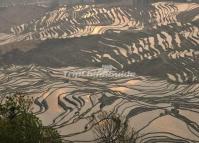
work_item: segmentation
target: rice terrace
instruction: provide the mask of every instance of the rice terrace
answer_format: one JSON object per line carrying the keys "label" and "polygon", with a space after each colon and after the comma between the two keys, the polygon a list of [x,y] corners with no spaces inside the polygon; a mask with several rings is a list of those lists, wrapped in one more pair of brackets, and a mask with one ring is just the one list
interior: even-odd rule
{"label": "rice terrace", "polygon": [[[21,111],[21,106],[26,103],[26,98],[32,99],[32,103],[27,110],[41,121],[42,125],[53,129],[53,133],[60,138],[59,142],[68,143],[199,143],[199,0],[0,0],[0,102],[0,143],[17,143],[4,138],[1,121],[4,115],[11,117],[3,112],[6,107],[1,110],[1,106],[9,105],[8,110],[14,110],[6,100],[11,100]],[[23,94],[24,101],[12,99],[19,94]],[[40,140],[31,143],[57,143],[51,140],[46,141]],[[12,98],[5,98],[8,94]]]}

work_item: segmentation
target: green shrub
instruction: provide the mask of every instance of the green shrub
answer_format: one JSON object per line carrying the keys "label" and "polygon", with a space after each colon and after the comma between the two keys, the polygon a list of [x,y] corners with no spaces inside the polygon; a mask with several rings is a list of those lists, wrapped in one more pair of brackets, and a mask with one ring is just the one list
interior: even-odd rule
{"label": "green shrub", "polygon": [[41,121],[31,112],[31,107],[33,100],[22,94],[16,93],[18,94],[11,95],[1,96],[0,105],[0,142],[3,143],[61,143],[60,134],[59,136],[58,132],[51,127],[47,127],[43,126]]}

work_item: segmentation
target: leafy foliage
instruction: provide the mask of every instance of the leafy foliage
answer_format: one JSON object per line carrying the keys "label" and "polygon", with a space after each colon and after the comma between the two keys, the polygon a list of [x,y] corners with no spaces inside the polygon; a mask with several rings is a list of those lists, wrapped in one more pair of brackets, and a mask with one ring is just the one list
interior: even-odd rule
{"label": "leafy foliage", "polygon": [[41,122],[31,111],[31,107],[33,100],[34,99],[29,98],[23,94],[19,93],[17,93],[13,95],[9,95],[1,96],[0,105],[0,139],[1,143],[61,143],[60,134],[59,136],[58,132],[51,127],[47,127],[43,126]]}

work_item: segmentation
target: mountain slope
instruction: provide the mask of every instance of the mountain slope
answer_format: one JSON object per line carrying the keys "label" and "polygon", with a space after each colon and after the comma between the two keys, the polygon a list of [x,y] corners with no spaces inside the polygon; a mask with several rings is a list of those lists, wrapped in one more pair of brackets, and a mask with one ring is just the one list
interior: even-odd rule
{"label": "mountain slope", "polygon": [[40,17],[45,15],[45,14],[48,10],[47,8],[36,6],[14,6],[16,7],[0,8],[0,20],[1,18],[0,27],[0,33],[10,33],[10,28],[16,25],[19,25],[23,23],[26,23],[32,20],[32,19],[36,19]]}
{"label": "mountain slope", "polygon": [[[167,79],[173,82],[182,83],[194,83],[199,81],[198,66],[197,67],[199,52],[198,46],[199,44],[198,10],[199,5],[195,3],[172,3],[161,2],[152,4],[150,12],[149,23],[144,23],[143,19],[137,19],[138,16],[131,7],[127,6],[83,5],[85,6],[78,5],[71,7],[64,6],[49,12],[40,18],[33,20],[29,23],[18,26],[12,27],[13,34],[8,34],[0,37],[0,44],[1,58],[0,65],[11,64],[38,64],[44,66],[58,67],[71,66],[100,66],[104,64],[110,64],[119,69],[134,71],[139,74],[144,75],[156,76]],[[188,19],[181,18],[185,12],[189,15]]]}
{"label": "mountain slope", "polygon": [[[182,18],[184,12],[189,13],[190,10],[189,18],[190,18],[189,22],[194,21],[198,19],[198,12],[199,4],[193,3],[188,4],[182,3],[164,3],[154,3],[150,9],[149,15],[145,14],[140,15],[130,6],[122,6],[82,5],[78,5],[71,7],[67,6],[58,8],[58,9],[47,13],[46,15],[35,19],[28,23],[25,23],[21,25],[12,27],[11,29],[12,33],[12,38],[5,39],[5,41],[1,44],[11,42],[25,40],[43,40],[47,39],[68,38],[84,36],[91,35],[102,34],[110,30],[122,31],[134,29],[135,30],[140,30],[147,29],[147,27],[152,27],[156,28],[158,26],[174,23],[181,25],[182,23],[186,23],[186,19]],[[143,15],[143,18],[138,18]]]}

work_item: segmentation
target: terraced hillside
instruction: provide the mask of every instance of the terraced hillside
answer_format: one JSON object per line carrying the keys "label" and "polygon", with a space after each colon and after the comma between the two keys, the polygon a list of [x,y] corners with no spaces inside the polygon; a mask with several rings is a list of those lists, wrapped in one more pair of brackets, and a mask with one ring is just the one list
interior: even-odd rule
{"label": "terraced hillside", "polygon": [[[155,3],[151,8],[150,12],[148,17],[144,17],[149,25],[147,25],[138,19],[137,20],[136,10],[132,10],[132,6],[109,6],[99,7],[95,5],[79,5],[72,7],[62,7],[56,10],[52,11],[48,13],[44,16],[38,19],[32,20],[31,22],[22,24],[22,25],[12,27],[11,29],[13,38],[9,40],[41,40],[63,38],[61,39],[68,38],[84,36],[100,34],[104,33],[109,30],[123,31],[132,29],[137,30],[142,30],[150,26],[155,28],[158,26],[170,24],[175,23],[179,25],[187,20],[183,18],[183,12],[188,13],[190,10],[190,15],[188,16],[189,22],[198,20],[198,15],[197,11],[199,7],[198,8],[198,4],[193,3],[188,5],[179,3],[175,5],[172,3]],[[145,13],[140,16],[146,15]]]}
{"label": "terraced hillside", "polygon": [[0,20],[1,18],[0,27],[0,33],[10,33],[10,27],[17,25],[19,25],[23,23],[26,23],[32,20],[32,19],[36,19],[42,16],[46,13],[48,9],[43,7],[35,6],[14,6],[16,7],[0,8]]}
{"label": "terraced hillside", "polygon": [[[136,19],[132,9],[128,6],[118,7],[114,7],[106,6],[102,7],[89,5],[83,6],[78,5],[71,8],[67,7],[62,7],[56,10],[47,13],[44,17],[34,20],[29,23],[18,26],[12,27],[11,30],[14,34],[8,36],[2,36],[2,51],[8,51],[14,46],[17,50],[12,50],[3,55],[2,64],[9,64],[13,63],[22,64],[39,64],[45,66],[54,66],[52,67],[73,65],[78,66],[82,65],[91,66],[101,65],[104,63],[112,65],[119,69],[130,70],[140,74],[155,75],[160,77],[169,79],[170,81],[182,83],[198,82],[198,58],[199,54],[198,47],[199,41],[198,32],[198,11],[199,5],[195,3],[185,4],[187,3],[167,3],[154,3],[151,7],[151,13],[149,19],[150,22],[146,24],[142,20]],[[20,43],[26,41],[34,41],[36,40],[41,42],[32,42],[24,45]],[[188,14],[188,19],[183,18],[184,13]],[[31,49],[31,46],[36,48]],[[24,53],[23,49],[27,50]],[[140,63],[144,64],[141,67]],[[41,41],[49,39],[43,42]],[[75,44],[77,42],[80,44]]]}
{"label": "terraced hillside", "polygon": [[85,78],[71,79],[68,83],[66,77],[63,76],[63,72],[70,71],[79,71],[92,70],[92,72],[99,70],[100,69],[85,69],[70,67],[59,69],[45,68],[32,65],[30,66],[12,66],[8,68],[3,68],[0,70],[1,86],[0,90],[4,93],[11,93],[15,91],[22,91],[35,98],[35,111],[45,124],[53,126],[59,130],[66,142],[93,142],[92,130],[93,126],[91,120],[102,111],[109,111],[109,114],[118,113],[125,117],[140,135],[139,141],[143,143],[154,142],[173,142],[194,143],[198,141],[198,124],[199,119],[198,112],[199,109],[198,104],[198,84],[190,85],[183,85],[169,84],[166,80],[162,80],[145,76],[136,76],[129,78],[109,79],[111,78]]}
{"label": "terraced hillside", "polygon": [[[140,135],[138,141],[143,143],[170,142],[195,143],[199,141],[199,74],[199,4],[195,3],[169,2],[155,2],[145,7],[148,11],[136,9],[129,5],[111,5],[106,4],[90,5],[61,6],[29,21],[10,27],[10,31],[0,33],[0,91],[3,93],[11,93],[17,91],[26,92],[29,96],[33,96],[35,100],[35,112],[47,125],[51,125],[59,130],[66,142],[94,142],[95,139],[92,134],[93,125],[91,121],[95,117],[102,111],[108,111],[108,114],[119,113],[131,124]],[[100,71],[103,65],[111,65],[116,69],[109,72],[118,74],[129,71],[135,75],[132,77],[119,77],[115,78],[109,77],[87,77],[71,78],[65,76],[64,73],[69,72],[81,72],[90,71],[93,73]]]}

